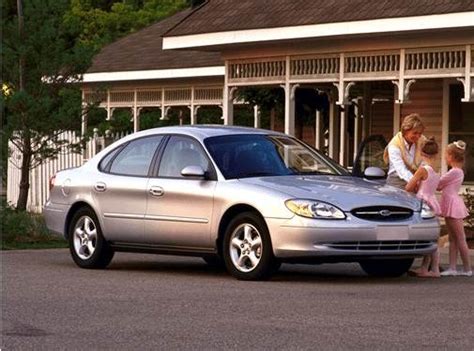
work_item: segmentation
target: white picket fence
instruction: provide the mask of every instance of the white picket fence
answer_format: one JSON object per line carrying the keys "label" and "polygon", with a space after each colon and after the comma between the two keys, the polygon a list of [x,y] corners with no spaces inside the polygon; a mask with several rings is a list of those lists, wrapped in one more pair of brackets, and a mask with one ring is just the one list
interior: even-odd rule
{"label": "white picket fence", "polygon": [[[94,136],[87,143],[84,154],[75,153],[69,148],[64,146],[55,158],[43,160],[41,164],[30,171],[30,185],[27,206],[27,211],[35,213],[40,213],[49,196],[49,179],[57,172],[64,169],[81,166],[85,162],[103,149],[106,143],[106,138],[98,136],[96,132]],[[10,157],[9,158],[7,174],[7,202],[14,206],[16,205],[20,190],[21,168],[22,155],[20,151],[13,143],[9,142]],[[72,131],[67,131],[58,136],[58,140],[65,140],[69,143],[78,143],[81,137]],[[107,140],[118,140],[129,133],[109,134]]]}

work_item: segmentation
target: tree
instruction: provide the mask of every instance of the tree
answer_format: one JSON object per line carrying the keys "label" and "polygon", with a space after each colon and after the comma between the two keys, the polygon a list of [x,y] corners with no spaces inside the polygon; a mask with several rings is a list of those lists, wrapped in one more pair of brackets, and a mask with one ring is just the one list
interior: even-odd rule
{"label": "tree", "polygon": [[96,52],[106,45],[117,39],[136,31],[163,18],[167,17],[190,5],[186,0],[122,0],[118,1],[92,0],[71,0],[71,5],[64,18],[66,24],[77,37],[82,44],[92,47]]}
{"label": "tree", "polygon": [[2,138],[2,160],[6,157],[6,140],[10,140],[22,152],[20,191],[16,207],[19,211],[26,209],[28,195],[30,170],[40,164],[45,159],[54,156],[66,142],[57,136],[65,130],[79,129],[81,118],[81,93],[78,84],[82,74],[87,70],[93,57],[104,45],[165,17],[191,4],[191,2],[183,0],[5,0],[2,3],[2,24],[3,32],[2,43],[3,81],[8,88],[9,95],[2,90],[2,106],[4,112]]}
{"label": "tree", "polygon": [[69,5],[69,0],[16,0],[2,1],[2,20],[3,34],[2,43],[3,81],[10,89],[10,94],[2,94],[2,100],[6,113],[5,135],[22,152],[20,190],[16,208],[25,211],[28,197],[30,170],[40,164],[43,159],[54,156],[65,142],[57,137],[62,131],[79,128],[81,119],[81,92],[76,84],[91,62],[92,51],[73,38],[62,20]]}

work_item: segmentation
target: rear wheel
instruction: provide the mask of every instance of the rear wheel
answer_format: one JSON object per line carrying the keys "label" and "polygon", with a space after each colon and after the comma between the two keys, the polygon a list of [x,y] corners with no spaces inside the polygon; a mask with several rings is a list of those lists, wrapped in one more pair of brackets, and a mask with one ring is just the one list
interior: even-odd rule
{"label": "rear wheel", "polygon": [[246,212],[238,215],[230,222],[226,230],[224,239],[223,256],[226,268],[231,275],[241,280],[262,280],[268,278],[273,271],[274,263],[276,265],[269,233],[265,223],[261,217],[254,213],[250,212]]}
{"label": "rear wheel", "polygon": [[408,259],[380,259],[368,260],[359,262],[362,269],[369,275],[379,277],[398,277],[403,275],[409,270],[412,265],[414,260],[412,257]]}
{"label": "rear wheel", "polygon": [[105,268],[113,258],[114,252],[109,246],[102,235],[98,220],[94,212],[89,208],[84,207],[78,210],[73,216],[69,230],[69,246],[72,257],[75,263],[82,268]]}

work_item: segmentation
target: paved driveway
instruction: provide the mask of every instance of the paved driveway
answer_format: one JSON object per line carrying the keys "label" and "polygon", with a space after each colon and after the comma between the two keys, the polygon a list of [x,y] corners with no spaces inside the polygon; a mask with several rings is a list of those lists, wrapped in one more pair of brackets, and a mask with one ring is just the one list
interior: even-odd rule
{"label": "paved driveway", "polygon": [[101,271],[81,270],[72,263],[67,250],[2,252],[2,350],[91,350],[100,349],[129,350],[173,349],[194,350],[225,349],[255,350],[292,349],[361,349],[400,350],[441,349],[474,350],[474,278],[453,277],[434,280],[425,280],[408,277],[393,279],[368,278],[356,265],[348,264],[314,266],[284,265],[279,273],[269,282],[238,282],[225,273],[211,270],[199,259],[117,253],[109,269]]}

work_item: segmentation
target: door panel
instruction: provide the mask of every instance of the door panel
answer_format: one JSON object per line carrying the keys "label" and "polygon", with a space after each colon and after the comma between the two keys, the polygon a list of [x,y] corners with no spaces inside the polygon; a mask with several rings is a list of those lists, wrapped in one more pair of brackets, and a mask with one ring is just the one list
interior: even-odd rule
{"label": "door panel", "polygon": [[150,244],[172,246],[206,248],[212,247],[210,240],[210,233],[214,193],[216,181],[184,179],[157,179],[149,179],[147,198],[147,205],[145,229],[145,242]]}
{"label": "door panel", "polygon": [[[141,242],[143,240],[144,226],[144,216],[146,209],[146,198],[148,178],[142,177],[133,177],[102,174],[98,180],[93,185],[93,192],[95,200],[99,205],[100,216],[103,218],[103,232],[108,241]],[[102,191],[96,189],[97,185],[105,185],[106,189]]]}
{"label": "door panel", "polygon": [[98,205],[103,224],[104,235],[108,241],[139,243],[143,242],[144,236],[144,223],[150,167],[157,150],[163,140],[163,136],[155,135],[133,140],[118,150],[112,151],[109,155],[105,156],[99,166],[101,173],[92,186],[95,201]]}
{"label": "door panel", "polygon": [[182,175],[181,171],[188,166],[198,166],[208,175],[213,173],[211,164],[200,143],[190,137],[173,135],[168,140],[159,163],[157,178],[151,178],[148,183],[146,220],[145,229],[145,242],[152,244],[173,247],[196,248],[209,248],[215,246],[210,241],[210,232],[213,207],[214,190],[216,185],[216,181],[202,178],[190,178]]}

